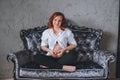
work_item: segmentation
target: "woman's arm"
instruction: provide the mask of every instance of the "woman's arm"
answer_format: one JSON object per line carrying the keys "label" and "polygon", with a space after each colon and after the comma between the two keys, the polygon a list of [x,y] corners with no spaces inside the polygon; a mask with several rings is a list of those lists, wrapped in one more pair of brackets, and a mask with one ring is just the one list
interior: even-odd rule
{"label": "woman's arm", "polygon": [[41,46],[41,48],[42,50],[47,52],[51,52],[51,50],[45,46]]}
{"label": "woman's arm", "polygon": [[78,46],[74,44],[70,44],[70,45],[64,48],[64,51],[68,51],[73,49],[77,47]]}
{"label": "woman's arm", "polygon": [[41,49],[44,51],[48,52],[52,55],[53,55],[53,51],[45,46],[41,46]]}
{"label": "woman's arm", "polygon": [[41,46],[41,49],[45,51],[50,53],[52,57],[57,58],[56,54],[54,54],[54,52],[50,49],[45,46]]}

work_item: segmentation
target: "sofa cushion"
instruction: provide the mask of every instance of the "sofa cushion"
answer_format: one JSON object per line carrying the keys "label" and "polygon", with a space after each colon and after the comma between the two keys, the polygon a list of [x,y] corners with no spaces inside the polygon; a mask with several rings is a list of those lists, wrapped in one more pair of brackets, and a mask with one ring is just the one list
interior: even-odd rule
{"label": "sofa cushion", "polygon": [[25,65],[20,68],[20,77],[27,78],[27,77],[32,78],[50,78],[48,79],[52,78],[50,79],[59,78],[67,78],[65,79],[71,78],[69,79],[75,78],[79,78],[77,79],[83,78],[87,78],[85,79],[92,77],[102,77],[104,74],[104,69],[96,63],[90,62],[84,62],[84,63],[82,62],[76,65],[79,65],[80,68],[73,72],[64,71],[61,69],[42,69],[35,67],[32,66],[32,64],[36,65],[34,64],[36,63],[28,63],[31,64],[32,67],[29,66],[31,65],[26,65],[26,68]]}
{"label": "sofa cushion", "polygon": [[80,63],[76,64],[77,68],[77,70],[73,72],[64,71],[61,69],[40,69],[38,64],[37,64],[34,62],[30,62],[20,67],[20,72],[19,76],[23,78],[29,78],[27,77],[32,78],[46,78],[44,79],[48,78],[51,79],[60,78],[69,79],[67,78],[73,79],[71,78],[75,79],[78,78],[78,79],[82,78],[80,79],[84,78],[86,79],[92,77],[102,77],[105,73],[104,74],[104,69],[99,65],[98,64],[91,61],[87,62],[78,62]]}
{"label": "sofa cushion", "polygon": [[[91,61],[86,61],[88,62],[80,62],[76,64],[73,65],[77,66],[77,69],[103,69],[100,65],[96,63]],[[34,69],[40,69],[39,65],[41,65],[36,63],[36,62],[31,61],[21,66],[21,68],[25,68]]]}
{"label": "sofa cushion", "polygon": [[25,68],[36,69],[40,69],[39,64],[35,63],[37,62],[31,61],[19,67]]}

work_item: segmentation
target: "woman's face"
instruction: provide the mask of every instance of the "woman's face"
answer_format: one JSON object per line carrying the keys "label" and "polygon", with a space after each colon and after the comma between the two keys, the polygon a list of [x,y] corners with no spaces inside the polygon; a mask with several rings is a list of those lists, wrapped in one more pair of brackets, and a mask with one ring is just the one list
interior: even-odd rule
{"label": "woman's face", "polygon": [[62,16],[58,16],[54,18],[53,21],[53,27],[57,27],[60,28],[62,23]]}

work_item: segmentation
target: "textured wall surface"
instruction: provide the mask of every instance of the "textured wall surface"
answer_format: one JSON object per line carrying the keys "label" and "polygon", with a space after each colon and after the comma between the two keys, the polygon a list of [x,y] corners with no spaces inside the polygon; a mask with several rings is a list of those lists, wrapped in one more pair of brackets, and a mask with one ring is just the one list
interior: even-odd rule
{"label": "textured wall surface", "polygon": [[[13,66],[11,62],[8,63],[6,59],[6,55],[11,52],[14,52],[23,49],[23,45],[21,39],[20,41],[19,32],[22,29],[26,29],[31,28],[36,26],[40,26],[45,25],[48,21],[49,17],[53,12],[58,11],[63,12],[65,15],[67,19],[68,19],[75,24],[81,26],[85,26],[98,29],[102,29],[104,31],[104,35],[103,39],[101,43],[101,49],[105,50],[109,50],[115,52],[116,55],[117,50],[117,46],[118,26],[118,12],[119,0],[0,0],[0,78],[5,77],[11,77],[13,76],[12,72],[12,68]],[[112,71],[110,77],[114,77],[115,75],[115,64],[110,66]]]}

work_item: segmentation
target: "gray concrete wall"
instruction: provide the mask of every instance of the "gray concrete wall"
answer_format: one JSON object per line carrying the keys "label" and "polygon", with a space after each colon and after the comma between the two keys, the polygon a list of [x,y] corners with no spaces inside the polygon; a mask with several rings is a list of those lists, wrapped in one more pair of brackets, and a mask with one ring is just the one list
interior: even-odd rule
{"label": "gray concrete wall", "polygon": [[[101,43],[101,49],[104,50],[108,50],[116,53],[117,52],[117,48],[118,28],[118,12],[119,0],[0,0],[0,78],[5,77],[11,77],[13,76],[12,71],[13,64],[10,62],[8,63],[6,59],[6,55],[11,52],[14,52],[23,49],[22,41],[21,41],[19,36],[19,32],[21,29],[25,29],[32,28],[32,27],[45,25],[48,21],[49,18],[52,13],[56,11],[60,11],[64,13],[67,19],[71,20],[74,24],[76,24],[80,26],[85,26],[98,29],[102,29],[104,31],[104,35],[103,39]],[[110,66],[112,71],[110,77],[115,77],[115,63],[114,63]]]}

